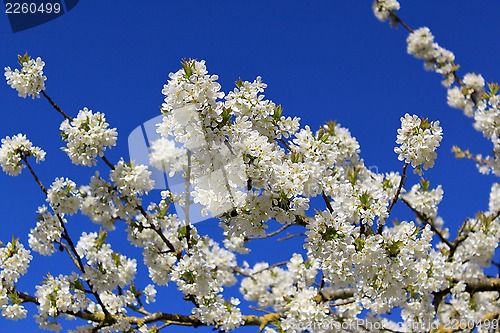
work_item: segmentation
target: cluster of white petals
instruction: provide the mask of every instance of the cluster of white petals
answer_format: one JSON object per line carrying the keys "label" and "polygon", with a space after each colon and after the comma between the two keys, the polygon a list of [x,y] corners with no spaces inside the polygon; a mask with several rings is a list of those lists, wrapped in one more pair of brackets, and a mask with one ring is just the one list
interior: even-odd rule
{"label": "cluster of white petals", "polygon": [[415,115],[406,114],[404,117],[401,117],[401,127],[398,131],[396,143],[401,145],[393,150],[399,155],[398,159],[412,165],[416,172],[420,171],[421,164],[425,170],[432,167],[437,156],[436,149],[439,146],[442,139],[442,129],[439,125],[439,121],[434,121],[429,123],[427,119],[422,119]]}
{"label": "cluster of white petals", "polygon": [[58,242],[60,241],[63,230],[61,223],[65,223],[65,219],[61,218],[60,220],[50,212],[46,206],[38,207],[37,213],[39,214],[38,221],[35,228],[31,229],[28,240],[29,246],[35,251],[43,255],[52,255],[55,251],[54,242]]}
{"label": "cluster of white petals", "polygon": [[128,258],[113,251],[110,245],[106,243],[106,232],[101,232],[100,234],[94,233],[83,233],[76,246],[76,250],[79,256],[86,259],[87,263],[85,267],[85,271],[81,277],[90,282],[96,292],[102,292],[115,289],[117,287],[125,287],[132,281],[136,273],[136,260]]}
{"label": "cluster of white petals", "polygon": [[390,12],[394,12],[400,9],[400,3],[396,0],[375,0],[373,3],[372,7],[374,14],[379,21],[384,21],[388,19],[390,14]]}
{"label": "cluster of white petals", "polygon": [[109,176],[121,194],[127,196],[133,196],[140,195],[147,193],[153,189],[154,182],[150,177],[151,173],[146,166],[141,164],[137,165],[132,162],[127,163],[122,160],[121,159]]}
{"label": "cluster of white petals", "polygon": [[434,42],[434,37],[429,28],[423,27],[411,32],[407,39],[407,49],[408,53],[416,57],[425,61],[425,68],[436,72],[444,77],[443,85],[447,87],[451,86],[455,79],[454,74],[457,67],[454,62],[455,58],[454,54],[450,51],[445,49]]}
{"label": "cluster of white petals", "polygon": [[31,156],[35,157],[37,163],[45,160],[46,153],[38,147],[33,146],[32,142],[26,138],[25,134],[18,134],[11,138],[8,136],[1,140],[2,145],[0,147],[0,165],[3,171],[11,176],[15,176],[19,175],[25,166],[22,162],[24,158]]}
{"label": "cluster of white petals", "polygon": [[120,201],[112,185],[101,177],[97,171],[96,175],[92,176],[88,186],[81,186],[79,190],[81,198],[81,212],[89,217],[92,221],[102,225],[108,229],[114,229],[114,223],[119,213],[119,209],[115,206],[121,207]]}
{"label": "cluster of white petals", "polygon": [[86,310],[92,303],[87,297],[79,276],[75,274],[68,276],[59,275],[58,277],[48,276],[41,285],[37,286],[35,295],[39,301],[38,308],[39,313],[37,317],[37,321],[41,328],[54,331],[59,331],[63,327],[58,323],[57,318],[65,313],[76,313],[82,310]]}
{"label": "cluster of white petals", "polygon": [[416,184],[412,186],[411,190],[404,194],[403,198],[407,201],[412,208],[419,212],[424,216],[429,219],[431,219],[436,227],[440,228],[443,223],[442,219],[438,217],[437,213],[438,206],[442,201],[444,192],[441,185],[437,186],[437,188],[431,190],[423,187],[428,187],[428,182],[423,181],[419,184]]}
{"label": "cluster of white petals", "polygon": [[76,184],[71,180],[67,178],[56,178],[49,189],[47,191],[47,201],[55,212],[60,214],[64,214],[73,215],[79,210],[80,206],[80,192],[79,192]]}
{"label": "cluster of white petals", "polygon": [[29,264],[32,258],[30,251],[25,249],[22,243],[20,243],[16,240],[13,241],[1,246],[0,249],[0,305],[2,309],[2,316],[8,319],[13,320],[22,319],[26,317],[27,312],[17,295],[15,291],[15,284],[22,275],[26,274]]}
{"label": "cluster of white petals", "polygon": [[22,67],[21,70],[17,69],[13,70],[9,67],[5,67],[5,77],[8,83],[13,89],[17,90],[19,96],[23,98],[30,96],[33,98],[37,97],[38,98],[41,91],[45,90],[45,86],[46,76],[44,76],[43,69],[45,64],[39,56],[36,60],[30,58],[30,57],[26,55],[22,57],[19,55],[19,61]]}
{"label": "cluster of white petals", "polygon": [[60,126],[62,139],[67,142],[67,146],[62,148],[68,155],[74,164],[86,166],[91,166],[97,163],[96,158],[103,155],[107,148],[110,148],[116,145],[117,133],[115,128],[110,129],[104,114],[99,112],[94,113],[86,107],[78,113],[77,117],[71,120],[67,119]]}

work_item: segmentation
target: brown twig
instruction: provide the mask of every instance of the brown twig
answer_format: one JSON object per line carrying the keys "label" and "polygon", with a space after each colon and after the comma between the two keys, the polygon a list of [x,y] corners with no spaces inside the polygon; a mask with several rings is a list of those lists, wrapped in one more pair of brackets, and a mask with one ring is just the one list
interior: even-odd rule
{"label": "brown twig", "polygon": [[[387,212],[387,216],[389,216],[393,208],[398,200],[405,182],[406,174],[409,163],[405,163],[403,167],[400,182],[395,195],[393,199],[392,200]],[[384,225],[382,224],[381,223],[378,227],[377,232],[379,234],[381,234]]]}
{"label": "brown twig", "polygon": [[72,121],[72,118],[67,115],[52,99],[48,96],[44,90],[42,90],[41,93],[48,101],[56,111],[60,113],[64,118],[70,121]]}
{"label": "brown twig", "polygon": [[331,215],[332,213],[333,215],[333,209],[331,205],[330,198],[327,196],[326,195],[324,191],[322,192],[322,196],[327,208]]}
{"label": "brown twig", "polygon": [[450,249],[454,248],[454,244],[446,238],[444,236],[441,232],[441,231],[436,228],[433,220],[432,219],[416,209],[405,199],[403,197],[402,201],[417,215],[417,217],[425,223],[429,225],[432,231],[439,237],[441,241],[447,245]]}
{"label": "brown twig", "polygon": [[25,155],[21,153],[20,156],[22,160],[25,164],[29,170],[35,181],[37,183],[44,194],[47,195],[47,191],[45,187],[41,181],[32,168],[28,161],[26,156]]}

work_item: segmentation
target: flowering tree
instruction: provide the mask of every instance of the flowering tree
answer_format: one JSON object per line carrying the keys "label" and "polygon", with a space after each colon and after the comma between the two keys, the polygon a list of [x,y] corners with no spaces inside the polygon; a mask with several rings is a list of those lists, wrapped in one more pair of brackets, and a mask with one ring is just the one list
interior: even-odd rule
{"label": "flowering tree", "polygon": [[[43,96],[64,119],[60,127],[65,151],[73,164],[91,168],[101,161],[109,167],[109,176],[96,172],[88,184],[79,186],[68,178],[56,178],[49,187],[39,177],[32,159],[43,163],[46,153],[21,134],[4,138],[0,150],[0,165],[5,173],[15,177],[27,169],[45,196],[47,204],[38,207],[38,221],[27,238],[31,250],[47,256],[63,251],[74,264],[75,272],[69,275],[49,276],[37,285],[33,296],[15,286],[34,258],[22,242],[14,239],[0,248],[0,303],[3,317],[14,320],[26,318],[25,302],[37,304],[37,321],[42,328],[59,331],[64,319],[79,319],[82,325],[72,332],[157,332],[168,325],[209,326],[226,331],[249,325],[262,332],[341,331],[419,332],[488,331],[496,329],[499,313],[500,279],[486,275],[500,237],[500,186],[492,185],[488,210],[464,221],[456,237],[451,237],[436,208],[444,196],[441,186],[431,188],[423,173],[433,166],[442,137],[440,123],[408,114],[402,117],[394,150],[402,164],[402,171],[381,174],[368,169],[359,155],[359,145],[347,129],[332,121],[315,131],[299,125],[299,119],[282,116],[282,107],[264,98],[265,85],[258,76],[253,82],[237,81],[235,90],[223,94],[216,75],[209,74],[203,61],[183,60],[181,70],[171,74],[164,88],[163,118],[157,129],[162,138],[152,144],[151,163],[171,174],[181,174],[185,180],[184,193],[163,191],[159,202],[144,203],[143,196],[155,187],[148,167],[121,159],[113,164],[104,153],[116,143],[117,131],[109,126],[103,114],[84,108],[74,118],[65,113],[45,92],[44,61],[20,55],[21,69],[5,68],[6,81],[22,98]],[[450,106],[463,110],[474,122],[474,127],[493,143],[492,156],[480,156],[454,147],[457,157],[475,160],[481,173],[500,174],[499,111],[498,84],[486,84],[481,75],[469,73],[460,79],[453,53],[439,46],[428,28],[412,29],[395,14],[400,4],[394,0],[376,0],[372,7],[377,18],[408,29],[408,53],[425,61],[425,68],[442,74]],[[306,257],[292,252],[287,262],[274,264],[263,262],[250,267],[239,262],[247,250],[246,244],[254,239],[271,237],[294,225],[304,229]],[[140,248],[152,283],[141,289],[135,284],[137,261],[113,250],[106,237],[118,223],[125,223],[129,243]],[[192,305],[192,313],[180,314],[150,310],[158,289],[170,283],[178,288]],[[223,245],[200,233],[190,219],[189,208],[196,203],[220,222]],[[71,230],[70,218],[79,212],[102,227],[101,232],[82,233],[77,239]],[[238,298],[225,296],[225,288],[238,283],[243,300],[254,303],[264,314],[245,314]],[[388,222],[396,202],[400,201],[415,213],[415,221]],[[422,178],[418,184],[404,185],[408,168]],[[310,200],[315,197],[323,199],[323,208],[311,213]],[[174,203],[184,208],[183,220],[169,209]],[[277,230],[267,231],[271,219],[282,225]],[[400,318],[388,314],[399,308]]]}

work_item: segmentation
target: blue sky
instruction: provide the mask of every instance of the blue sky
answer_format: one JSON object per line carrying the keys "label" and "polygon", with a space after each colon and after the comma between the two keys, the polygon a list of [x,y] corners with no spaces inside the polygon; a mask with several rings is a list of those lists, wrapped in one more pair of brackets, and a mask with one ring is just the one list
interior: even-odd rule
{"label": "blue sky", "polygon": [[[453,144],[487,154],[492,147],[471,125],[471,120],[446,105],[446,92],[438,75],[423,70],[422,63],[406,54],[406,31],[392,28],[375,20],[371,10],[371,1],[118,1],[80,1],[72,11],[46,24],[18,33],[12,33],[5,14],[0,13],[1,66],[16,66],[18,55],[26,51],[45,60],[46,92],[69,114],[74,116],[84,107],[105,113],[110,124],[119,130],[118,145],[106,155],[113,161],[128,155],[127,137],[134,128],[157,115],[162,101],[161,89],[169,73],[178,69],[182,58],[206,59],[209,71],[218,75],[224,91],[232,90],[235,79],[252,80],[259,74],[269,86],[265,96],[284,106],[284,115],[301,116],[301,124],[317,128],[327,120],[337,120],[358,139],[366,165],[377,167],[380,172],[400,171],[402,166],[393,150],[400,117],[407,113],[440,120],[444,133],[435,168],[425,174],[434,186],[441,183],[446,194],[439,212],[453,231],[466,217],[486,209],[490,186],[496,178],[478,174],[472,162],[455,159],[450,151]],[[500,51],[498,17],[500,2],[492,0],[464,1],[402,1],[400,15],[411,27],[429,26],[440,45],[454,52],[462,75],[468,72],[480,73],[490,82],[499,80],[498,55]],[[47,152],[47,161],[35,168],[47,186],[57,177],[70,177],[79,184],[86,183],[95,170],[71,166],[67,157],[60,149],[59,126],[62,119],[44,100],[21,100],[14,91],[5,84],[0,86],[1,137],[22,133]],[[44,203],[43,196],[28,173],[14,178],[0,173],[0,209],[3,213],[0,239],[6,242],[14,235],[27,245],[27,234],[36,222],[36,207]],[[47,258],[35,257],[30,273],[20,282],[27,290],[33,292],[33,285],[49,271],[54,275],[68,272],[68,260],[62,254]],[[264,258],[271,246],[276,254],[270,261],[278,261],[301,249],[297,242],[273,244],[262,240],[254,245],[252,254],[242,259],[253,263]],[[168,290],[162,290],[158,302],[167,311],[187,313],[187,308],[172,284]],[[0,333],[9,331],[38,332],[33,320],[9,322],[0,318]],[[96,226],[82,218],[74,218],[68,227],[76,236],[79,230],[95,230]],[[218,232],[215,222],[198,225],[203,231],[215,237]],[[117,249],[128,249],[121,237],[114,234]],[[414,218],[400,205],[396,206],[400,217]],[[183,332],[181,328],[166,328],[165,332]],[[410,176],[406,188],[418,179]],[[108,172],[103,164],[98,169]],[[144,282],[148,275],[141,271]]]}

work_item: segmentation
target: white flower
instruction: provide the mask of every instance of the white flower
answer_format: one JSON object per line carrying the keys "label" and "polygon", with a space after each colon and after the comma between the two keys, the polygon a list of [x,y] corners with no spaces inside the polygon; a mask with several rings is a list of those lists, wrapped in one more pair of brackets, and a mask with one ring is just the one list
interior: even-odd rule
{"label": "white flower", "polygon": [[459,109],[463,110],[465,115],[469,117],[473,117],[473,112],[475,105],[473,101],[472,102],[470,94],[468,97],[464,95],[459,87],[454,87],[447,90],[447,102],[449,106]]}
{"label": "white flower", "polygon": [[94,222],[101,224],[108,229],[114,229],[114,222],[117,216],[118,212],[116,205],[119,201],[115,191],[114,190],[112,185],[99,176],[98,172],[91,179],[89,186],[84,186],[80,187],[79,191],[81,195],[81,209],[82,213],[88,216]]}
{"label": "white flower", "polygon": [[162,94],[165,95],[165,102],[162,107],[166,113],[174,109],[179,109],[191,104],[196,110],[201,110],[207,107],[213,110],[217,110],[217,99],[223,97],[224,93],[220,91],[221,87],[217,81],[219,76],[209,74],[206,68],[205,61],[185,60],[183,63],[183,69],[169,75],[169,80],[162,90]]}
{"label": "white flower", "polygon": [[60,326],[57,321],[57,317],[63,312],[71,312],[75,313],[86,309],[92,302],[87,298],[83,287],[83,283],[78,276],[74,273],[70,276],[59,275],[58,277],[48,276],[41,285],[37,286],[35,295],[38,301],[38,309],[39,313],[37,317],[37,321],[42,327],[60,329]]}
{"label": "white flower", "polygon": [[439,74],[443,75],[444,79],[442,83],[444,86],[449,88],[455,80],[455,71],[458,67],[454,64],[455,57],[453,53],[434,42],[434,37],[431,32],[427,27],[423,27],[411,32],[407,39],[407,49],[408,53],[416,57],[425,61],[424,66],[425,69],[434,71]]}
{"label": "white flower", "polygon": [[39,56],[35,61],[27,56],[19,57],[20,63],[22,66],[21,70],[17,69],[13,70],[9,67],[5,67],[5,77],[8,83],[13,89],[17,90],[19,96],[25,98],[28,96],[32,96],[32,98],[39,97],[39,93],[45,89],[44,81],[47,79],[43,74],[43,68],[45,64]]}
{"label": "white flower", "polygon": [[304,332],[303,327],[321,327],[322,322],[323,323],[328,321],[329,305],[327,302],[316,303],[313,299],[318,293],[317,289],[310,287],[295,294],[293,298],[287,306],[286,317],[281,320],[281,326],[285,332]]}
{"label": "white flower", "polygon": [[401,118],[401,127],[398,131],[396,143],[401,145],[393,150],[399,155],[397,159],[410,163],[417,173],[420,172],[420,165],[423,165],[426,170],[434,165],[434,161],[437,156],[435,149],[439,146],[442,139],[442,129],[439,125],[439,121],[429,122],[425,119],[422,119],[415,115],[411,116],[408,114]]}
{"label": "white flower", "polygon": [[35,157],[37,163],[44,161],[46,153],[38,147],[34,147],[32,143],[21,133],[10,138],[9,136],[1,140],[0,155],[0,165],[3,171],[11,176],[15,176],[19,175],[25,166],[22,162],[22,159],[29,156]]}
{"label": "white flower", "polygon": [[428,27],[424,27],[416,30],[409,35],[407,39],[407,49],[408,53],[418,58],[424,59],[428,59],[432,56],[432,52],[434,49],[434,37]]}
{"label": "white flower", "polygon": [[438,206],[441,201],[443,197],[444,192],[441,185],[437,186],[437,188],[431,190],[429,189],[423,189],[421,184],[416,184],[412,186],[411,190],[404,195],[404,199],[408,201],[414,209],[428,217],[434,220],[437,216],[437,212]]}
{"label": "white flower", "polygon": [[83,233],[76,246],[76,250],[79,256],[86,259],[87,263],[85,267],[85,272],[81,277],[90,282],[93,287],[94,291],[101,292],[112,290],[118,286],[122,288],[131,283],[135,276],[137,267],[135,259],[129,259],[125,256],[113,251],[110,245],[106,243],[106,232],[101,231],[99,234],[95,233]]}
{"label": "white flower", "polygon": [[136,166],[133,162],[125,163],[123,159],[115,165],[115,169],[111,171],[110,176],[120,194],[126,196],[135,196],[147,193],[153,189],[154,185],[154,181],[150,178],[152,173],[149,171],[147,166],[140,164]]}
{"label": "white flower", "polygon": [[489,211],[493,213],[500,211],[500,183],[494,183],[491,188],[489,202]]}
{"label": "white flower", "polygon": [[468,73],[463,77],[463,82],[467,88],[475,90],[473,91],[476,92],[482,92],[485,85],[485,81],[481,74],[476,74],[472,73]]}
{"label": "white flower", "polygon": [[41,206],[37,212],[39,215],[37,224],[35,228],[30,230],[28,241],[31,248],[35,251],[43,255],[52,255],[55,251],[53,242],[59,242],[63,231],[60,221],[52,214],[48,210],[47,206]]}
{"label": "white flower", "polygon": [[27,312],[27,311],[22,305],[18,304],[14,304],[12,305],[4,305],[2,308],[2,316],[10,320],[17,320],[26,318]]}
{"label": "white flower", "polygon": [[398,1],[396,0],[375,0],[373,3],[372,8],[375,16],[381,21],[385,21],[389,17],[390,11],[396,11],[400,9],[400,5]]}
{"label": "white flower", "polygon": [[18,280],[20,276],[25,274],[32,258],[30,251],[25,249],[23,244],[16,240],[11,241],[4,246],[0,247],[0,286],[5,287],[12,287]]}
{"label": "white flower", "polygon": [[56,213],[72,215],[76,213],[80,207],[80,194],[75,183],[69,179],[60,178],[56,178],[49,189],[47,191],[47,200],[52,208]]}
{"label": "white flower", "polygon": [[157,292],[154,286],[155,285],[149,284],[144,288],[143,293],[145,295],[147,304],[154,303]]}
{"label": "white flower", "polygon": [[66,119],[60,126],[61,133],[63,140],[67,142],[66,147],[62,148],[68,155],[73,163],[78,165],[89,166],[95,165],[97,156],[103,156],[106,149],[116,145],[117,133],[115,128],[110,129],[104,114],[99,112],[94,113],[86,107],[79,112],[77,117],[71,121]]}

